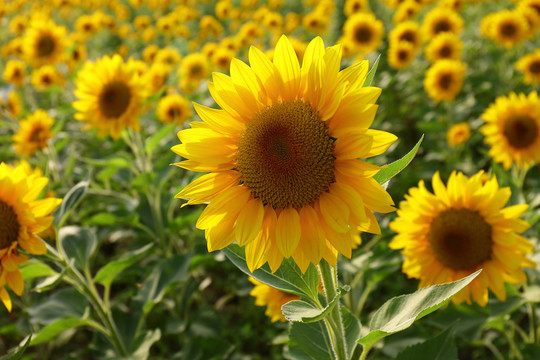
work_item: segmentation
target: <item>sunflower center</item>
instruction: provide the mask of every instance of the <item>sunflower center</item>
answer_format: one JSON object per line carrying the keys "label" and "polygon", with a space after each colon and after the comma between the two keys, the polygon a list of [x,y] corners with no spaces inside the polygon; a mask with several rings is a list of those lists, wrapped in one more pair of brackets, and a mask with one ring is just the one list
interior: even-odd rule
{"label": "sunflower center", "polygon": [[451,74],[444,74],[440,76],[439,81],[439,85],[441,89],[447,90],[451,87],[452,81],[453,78]]}
{"label": "sunflower center", "polygon": [[517,29],[514,23],[507,22],[509,23],[504,23],[501,27],[501,33],[506,37],[512,37],[516,34],[517,30]]}
{"label": "sunflower center", "polygon": [[406,31],[402,33],[399,39],[401,40],[399,41],[406,41],[414,44],[415,42],[415,33],[412,31]]}
{"label": "sunflower center", "polygon": [[322,192],[328,190],[329,184],[334,181],[334,140],[330,137],[326,123],[321,120],[317,111],[312,108],[310,104],[298,100],[273,105],[258,113],[242,135],[238,145],[237,169],[240,174],[242,182],[250,188],[253,196],[274,208],[284,208],[288,206],[300,208],[317,200]]}
{"label": "sunflower center", "polygon": [[402,50],[398,51],[398,52],[397,56],[399,60],[404,61],[408,58],[408,52],[405,50]]}
{"label": "sunflower center", "polygon": [[441,58],[448,58],[451,56],[452,52],[452,50],[450,46],[446,45],[440,48],[439,54]]}
{"label": "sunflower center", "polygon": [[370,29],[364,26],[361,26],[356,29],[354,36],[357,42],[362,43],[366,43],[370,41],[372,36]]}
{"label": "sunflower center", "polygon": [[199,65],[198,64],[191,66],[191,67],[189,72],[191,76],[197,76],[202,74],[202,67]]}
{"label": "sunflower center", "polygon": [[505,121],[504,126],[504,134],[508,141],[513,147],[518,149],[525,148],[532,144],[536,139],[538,135],[538,127],[534,119],[527,115],[514,115]]}
{"label": "sunflower center", "polygon": [[529,71],[534,74],[540,74],[540,60],[536,60],[531,63],[529,67]]}
{"label": "sunflower center", "polygon": [[99,96],[99,107],[104,116],[109,118],[122,116],[121,115],[125,112],[129,105],[131,98],[131,92],[128,86],[123,82],[115,81],[117,82],[112,82],[106,85]]}
{"label": "sunflower center", "polygon": [[178,106],[172,106],[168,108],[167,113],[168,117],[171,118],[175,118],[180,116],[181,112]]}
{"label": "sunflower center", "polygon": [[33,129],[29,137],[29,140],[34,143],[40,141],[41,139],[41,134],[43,130],[43,128],[38,126]]}
{"label": "sunflower center", "polygon": [[446,32],[451,30],[451,27],[447,20],[443,20],[445,19],[438,21],[434,26],[434,33],[437,34],[441,32]]}
{"label": "sunflower center", "polygon": [[428,235],[430,245],[437,259],[444,265],[455,270],[465,270],[474,268],[491,257],[492,249],[492,242],[491,227],[478,212],[467,209],[449,209],[442,212],[432,221]]}
{"label": "sunflower center", "polygon": [[0,219],[3,219],[0,222],[0,249],[4,249],[8,247],[15,241],[17,241],[19,233],[20,226],[16,214],[11,206],[1,200],[0,201]]}
{"label": "sunflower center", "polygon": [[55,47],[55,43],[54,39],[47,35],[43,35],[38,39],[36,49],[37,47],[37,55],[40,57],[45,57],[53,53]]}

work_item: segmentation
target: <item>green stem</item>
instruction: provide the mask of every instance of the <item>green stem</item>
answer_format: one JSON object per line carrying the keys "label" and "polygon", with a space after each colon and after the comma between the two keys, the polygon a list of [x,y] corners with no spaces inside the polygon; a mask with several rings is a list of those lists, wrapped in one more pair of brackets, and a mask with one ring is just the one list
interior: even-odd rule
{"label": "green stem", "polygon": [[[333,308],[333,309],[325,321],[335,354],[336,360],[347,360],[347,348],[345,340],[345,333],[339,304]],[[337,269],[330,266],[324,259],[319,264],[319,269],[323,283],[327,302],[328,305],[337,295]]]}

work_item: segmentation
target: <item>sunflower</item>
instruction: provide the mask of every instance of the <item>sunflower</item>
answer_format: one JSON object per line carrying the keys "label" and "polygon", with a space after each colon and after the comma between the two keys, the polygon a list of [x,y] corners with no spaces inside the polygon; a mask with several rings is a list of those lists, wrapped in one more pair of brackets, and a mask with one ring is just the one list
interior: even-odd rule
{"label": "sunflower", "polygon": [[377,49],[381,45],[384,32],[384,28],[383,23],[379,20],[371,13],[356,13],[349,17],[344,24],[343,36],[351,41],[351,43],[355,45],[355,50],[367,53]]}
{"label": "sunflower", "polygon": [[26,74],[26,69],[25,71],[26,65],[24,61],[18,60],[9,60],[6,64],[3,74],[3,78],[5,81],[14,85],[17,87],[21,87],[23,85]]}
{"label": "sunflower", "polygon": [[[532,21],[530,24],[532,29],[537,29],[540,25],[540,0],[521,0],[518,5],[517,10],[523,10],[522,12],[526,17],[530,17]],[[532,12],[529,16],[529,11],[526,10],[530,10]]]}
{"label": "sunflower", "polygon": [[184,97],[178,94],[172,94],[164,97],[160,100],[157,106],[156,112],[159,120],[166,123],[170,123],[175,122],[179,125],[183,124],[186,120],[192,116],[192,111],[190,102]]}
{"label": "sunflower", "polygon": [[207,78],[210,74],[210,66],[208,62],[208,58],[204,54],[200,53],[191,53],[186,56],[181,63],[179,68],[178,73],[181,78],[186,78],[193,81],[199,81]]}
{"label": "sunflower", "polygon": [[99,136],[109,134],[115,139],[120,138],[120,132],[126,127],[130,127],[138,131],[140,130],[138,115],[142,110],[147,91],[146,86],[137,72],[132,58],[126,64],[118,54],[112,57],[104,56],[95,62],[87,61],[84,66],[78,73],[75,81],[76,89],[74,93],[79,99],[72,104],[74,108],[79,112],[74,115],[76,119],[86,122],[88,128],[97,128]]}
{"label": "sunflower", "polygon": [[491,146],[489,153],[495,162],[502,163],[505,169],[509,169],[514,161],[521,168],[540,163],[540,100],[536,91],[528,95],[512,93],[508,96],[499,96],[480,117],[487,123],[480,129],[485,137],[485,142]]}
{"label": "sunflower", "polygon": [[177,66],[180,62],[182,55],[174,48],[165,48],[159,50],[155,56],[153,61],[158,64],[165,65],[171,69]]}
{"label": "sunflower", "polygon": [[428,12],[423,19],[422,28],[425,38],[430,39],[436,36],[437,34],[445,32],[450,32],[454,34],[459,35],[464,25],[463,20],[458,13],[446,8],[436,7]]}
{"label": "sunflower", "polygon": [[524,76],[524,82],[527,84],[536,85],[540,84],[540,48],[534,52],[530,54],[524,56],[520,58],[516,64],[516,68],[522,72]]}
{"label": "sunflower", "polygon": [[469,139],[470,135],[470,125],[466,122],[461,122],[454,125],[448,130],[447,135],[447,141],[450,146],[456,146],[465,143]]}
{"label": "sunflower", "polygon": [[79,17],[75,22],[74,26],[76,31],[82,34],[86,37],[89,37],[96,33],[99,29],[99,25],[96,20],[97,20],[95,16],[84,14]]}
{"label": "sunflower", "polygon": [[463,44],[457,35],[447,32],[436,35],[425,48],[425,55],[427,60],[431,62],[435,62],[442,59],[460,60],[463,47]]}
{"label": "sunflower", "polygon": [[142,31],[149,27],[152,23],[152,20],[149,16],[145,15],[139,15],[134,18],[133,23],[134,27],[139,31]]}
{"label": "sunflower", "polygon": [[220,70],[226,71],[230,68],[230,64],[233,58],[235,57],[236,53],[228,48],[222,47],[218,47],[215,51],[211,59],[213,65]]}
{"label": "sunflower", "polygon": [[293,300],[300,300],[299,296],[276,289],[257,280],[252,277],[248,277],[250,282],[256,286],[249,292],[251,296],[255,297],[255,306],[267,306],[265,313],[271,320],[273,322],[279,321],[282,322],[286,322],[286,320],[282,313],[281,308],[283,305]]}
{"label": "sunflower", "polygon": [[399,42],[408,42],[412,45],[415,50],[421,47],[422,43],[422,39],[421,35],[420,26],[415,22],[411,21],[407,21],[399,24],[389,33],[389,38],[390,44],[396,44]]}
{"label": "sunflower", "polygon": [[404,256],[403,271],[408,277],[420,279],[419,288],[454,281],[469,275],[479,269],[484,269],[472,282],[451,300],[457,304],[465,301],[470,304],[472,300],[484,307],[488,300],[488,288],[503,302],[506,298],[504,282],[517,284],[526,281],[526,276],[521,267],[536,267],[535,263],[524,256],[535,248],[529,241],[519,235],[529,227],[528,223],[518,218],[529,208],[526,204],[516,205],[503,208],[510,198],[511,192],[509,188],[500,188],[495,177],[486,179],[485,172],[481,171],[469,179],[461,173],[453,172],[450,176],[447,187],[442,183],[438,172],[432,177],[433,195],[426,188],[422,180],[417,187],[411,188],[399,206],[398,218],[390,223],[390,228],[398,233],[388,245],[393,249],[401,249]]}
{"label": "sunflower", "polygon": [[367,0],[346,0],[344,6],[344,14],[347,16],[360,12],[368,11],[369,9],[369,5]]}
{"label": "sunflower", "polygon": [[236,58],[231,63],[231,77],[220,73],[213,73],[213,81],[208,84],[210,92],[221,109],[217,110],[195,104],[195,109],[203,121],[177,133],[182,144],[172,147],[174,152],[188,159],[174,165],[194,171],[209,172],[184,188],[176,197],[190,200],[187,204],[209,203],[198,220],[197,227],[205,231],[209,251],[222,249],[236,240],[240,246],[246,246],[247,264],[252,271],[268,262],[272,271],[276,271],[284,257],[292,257],[303,273],[311,263],[318,264],[323,257],[331,264],[335,264],[338,251],[349,258],[355,245],[354,235],[358,230],[380,233],[373,211],[384,213],[394,211],[392,198],[372,177],[381,168],[357,159],[371,157],[382,153],[397,139],[394,135],[369,128],[374,118],[377,107],[374,103],[380,94],[380,89],[363,86],[368,69],[367,60],[340,71],[341,51],[340,45],[326,48],[319,36],[308,44],[301,68],[292,46],[286,36],[282,36],[276,46],[273,63],[258,49],[252,46],[248,54],[251,67]]}
{"label": "sunflower", "polygon": [[49,181],[46,177],[26,173],[23,165],[12,167],[2,162],[0,166],[0,298],[7,309],[11,312],[12,305],[11,298],[5,287],[11,288],[15,294],[21,296],[24,286],[24,281],[18,268],[19,264],[27,260],[26,256],[18,254],[18,245],[29,254],[39,255],[46,253],[46,245],[36,234],[47,229],[52,224],[53,218],[51,214],[60,203],[61,199],[49,198],[38,200],[38,197]]}
{"label": "sunflower", "polygon": [[388,61],[389,65],[396,69],[400,70],[405,68],[409,66],[414,59],[415,55],[415,50],[412,44],[408,42],[398,42],[391,44],[388,50]]}
{"label": "sunflower", "polygon": [[23,51],[27,60],[35,66],[40,66],[46,64],[54,64],[61,59],[64,51],[67,47],[66,41],[67,35],[67,31],[65,27],[56,25],[52,20],[33,20],[26,31],[24,36]]}
{"label": "sunflower", "polygon": [[490,18],[491,22],[489,26],[489,37],[491,38],[499,44],[507,48],[510,48],[524,41],[528,36],[529,26],[526,19],[522,14],[523,13],[516,11],[504,10],[498,12],[492,17]]}
{"label": "sunflower", "polygon": [[406,21],[412,20],[421,12],[422,8],[416,1],[412,0],[408,0],[399,5],[393,16],[393,22],[396,24]]}
{"label": "sunflower", "polygon": [[45,149],[47,146],[47,142],[53,135],[51,130],[54,120],[50,117],[48,115],[46,111],[39,109],[32,114],[20,121],[20,128],[13,136],[15,151],[18,155],[26,156],[30,156],[35,153],[38,149]]}
{"label": "sunflower", "polygon": [[65,83],[65,79],[64,75],[57,70],[55,66],[49,65],[44,65],[32,71],[31,80],[31,85],[39,91],[43,91],[48,89],[53,86],[61,86]]}
{"label": "sunflower", "polygon": [[466,70],[466,66],[461,61],[443,59],[438,61],[427,70],[424,82],[424,87],[429,96],[437,102],[444,100],[452,101],[454,99],[461,89]]}
{"label": "sunflower", "polygon": [[21,98],[18,94],[17,92],[13,91],[11,92],[10,92],[8,96],[6,106],[7,104],[7,109],[14,117],[18,117],[22,114],[23,110],[22,102]]}

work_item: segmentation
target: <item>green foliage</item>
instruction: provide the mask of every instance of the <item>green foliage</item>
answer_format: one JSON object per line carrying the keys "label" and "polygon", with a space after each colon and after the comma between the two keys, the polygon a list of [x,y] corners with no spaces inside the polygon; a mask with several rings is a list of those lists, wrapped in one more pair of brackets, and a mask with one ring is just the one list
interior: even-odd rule
{"label": "green foliage", "polygon": [[422,142],[424,135],[422,136],[415,146],[404,156],[398,160],[387,165],[376,174],[372,177],[376,180],[381,184],[385,183],[398,174],[407,167],[414,158]]}

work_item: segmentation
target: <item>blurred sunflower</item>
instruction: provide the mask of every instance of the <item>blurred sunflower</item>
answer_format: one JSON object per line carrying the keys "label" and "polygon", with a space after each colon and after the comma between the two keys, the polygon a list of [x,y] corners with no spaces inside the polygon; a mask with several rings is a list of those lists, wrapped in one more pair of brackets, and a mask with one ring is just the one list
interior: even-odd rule
{"label": "blurred sunflower", "polygon": [[54,120],[50,117],[48,115],[46,111],[39,109],[32,114],[20,121],[20,128],[13,136],[15,152],[19,155],[28,157],[35,153],[39,149],[44,149],[48,146],[47,141],[54,136],[51,131]]}
{"label": "blurred sunflower", "polygon": [[154,63],[159,64],[165,65],[171,69],[177,66],[180,62],[182,56],[177,49],[173,48],[165,48],[159,50],[153,59]]}
{"label": "blurred sunflower", "polygon": [[6,288],[11,288],[15,294],[21,296],[24,286],[24,280],[18,268],[19,264],[27,260],[26,256],[18,254],[18,246],[31,254],[40,255],[46,253],[46,245],[36,234],[47,229],[52,224],[53,218],[51,214],[62,201],[56,198],[49,198],[38,200],[39,195],[48,183],[48,179],[34,174],[27,174],[22,165],[15,167],[9,166],[2,162],[0,166],[0,298],[9,312],[13,308],[10,296]]}
{"label": "blurred sunflower", "polygon": [[527,38],[529,27],[526,18],[521,13],[517,11],[504,10],[496,13],[491,19],[492,24],[490,25],[490,36],[493,40],[507,48],[510,48],[522,42]]}
{"label": "blurred sunflower", "polygon": [[381,45],[384,33],[384,28],[383,23],[379,20],[371,13],[356,13],[349,17],[344,24],[343,37],[349,40],[354,45],[356,50],[364,53],[368,53],[376,49]]}
{"label": "blurred sunflower", "polygon": [[424,82],[424,87],[429,96],[437,102],[444,100],[453,101],[461,89],[466,70],[466,66],[461,61],[443,59],[436,62],[427,70]]}
{"label": "blurred sunflower", "polygon": [[540,162],[540,100],[536,91],[528,95],[512,93],[508,96],[501,96],[496,98],[495,102],[490,105],[480,117],[487,123],[480,129],[485,137],[485,142],[490,145],[489,155],[493,158],[495,162],[502,163],[505,169],[509,169],[514,161],[520,168],[531,166]]}
{"label": "blurred sunflower", "polygon": [[540,84],[540,49],[538,49],[534,52],[526,55],[520,58],[516,64],[516,68],[522,72],[524,77],[524,82],[527,84],[536,85]]}
{"label": "blurred sunflower", "polygon": [[464,26],[463,19],[455,12],[446,8],[436,7],[429,11],[424,17],[422,27],[423,32],[426,39],[430,39],[436,36],[437,34],[445,32],[450,32],[454,34],[459,35]]}
{"label": "blurred sunflower", "polygon": [[398,42],[391,44],[388,50],[388,61],[389,65],[396,69],[400,70],[408,67],[415,57],[415,50],[412,44],[408,42]]}
{"label": "blurred sunflower", "polygon": [[23,40],[23,51],[28,62],[35,66],[39,66],[47,64],[54,64],[61,60],[64,51],[67,47],[66,41],[67,37],[67,31],[65,27],[56,25],[52,20],[33,20],[26,31]]}
{"label": "blurred sunflower", "polygon": [[231,63],[230,76],[215,72],[207,87],[221,109],[217,110],[195,104],[195,109],[204,123],[192,123],[192,128],[178,132],[181,143],[171,149],[188,160],[174,164],[193,171],[208,172],[183,189],[176,197],[190,200],[186,204],[209,203],[198,220],[197,228],[204,229],[209,251],[221,249],[236,241],[241,246],[246,246],[247,266],[253,271],[268,262],[272,271],[276,271],[284,257],[292,257],[303,273],[311,263],[318,264],[323,257],[331,264],[335,264],[338,251],[350,258],[358,231],[381,233],[372,211],[386,213],[394,210],[392,198],[372,177],[381,168],[358,159],[382,154],[397,139],[394,135],[369,128],[374,118],[377,107],[374,103],[380,94],[380,89],[362,86],[368,72],[367,60],[340,71],[341,49],[339,45],[325,49],[321,38],[315,38],[307,47],[301,68],[292,45],[283,35],[276,45],[273,63],[256,47],[250,47],[249,60],[251,67],[236,58]]}
{"label": "blurred sunflower", "polygon": [[210,74],[210,68],[209,64],[208,59],[204,54],[200,53],[192,53],[187,55],[182,61],[179,68],[178,73],[181,78],[186,78],[191,81],[195,81],[198,83],[200,80],[208,78]]}
{"label": "blurred sunflower", "polygon": [[389,33],[389,40],[391,45],[400,42],[406,42],[410,43],[415,50],[421,47],[422,43],[422,38],[421,34],[420,27],[416,22],[411,21],[407,21],[399,24]]}
{"label": "blurred sunflower", "polygon": [[57,70],[55,66],[49,65],[44,65],[32,71],[31,80],[31,85],[39,91],[43,91],[48,89],[53,86],[61,86],[65,83],[65,79],[64,75]]}
{"label": "blurred sunflower", "polygon": [[229,69],[231,61],[236,56],[235,52],[227,48],[223,47],[218,47],[212,56],[211,60],[213,65],[220,70],[225,71]]}
{"label": "blurred sunflower", "polygon": [[299,296],[276,289],[257,280],[252,277],[248,277],[250,282],[256,286],[249,292],[251,296],[255,297],[255,306],[267,306],[265,313],[271,320],[273,322],[279,321],[284,323],[286,320],[282,313],[281,308],[283,305],[293,300],[300,300]]}
{"label": "blurred sunflower", "polygon": [[24,61],[13,59],[15,60],[10,60],[6,63],[3,74],[3,79],[8,83],[15,85],[16,87],[20,87],[23,85],[26,74],[26,65]]}
{"label": "blurred sunflower", "polygon": [[170,123],[175,122],[179,125],[183,124],[186,120],[192,116],[192,111],[190,102],[184,97],[178,94],[171,94],[161,98],[157,106],[156,112],[159,120],[166,123]]}
{"label": "blurred sunflower", "polygon": [[96,128],[100,136],[109,134],[115,139],[119,138],[122,130],[128,126],[140,132],[138,116],[143,109],[143,105],[147,92],[147,86],[137,72],[132,58],[126,64],[118,54],[112,57],[104,56],[95,62],[87,61],[82,69],[77,73],[75,94],[78,99],[73,103],[73,107],[79,112],[74,115],[76,119],[86,122],[86,128]]}
{"label": "blurred sunflower", "polygon": [[414,0],[407,0],[400,4],[396,10],[393,16],[393,22],[396,24],[406,21],[413,20],[423,8]]}
{"label": "blurred sunflower", "polygon": [[466,122],[461,122],[454,125],[448,130],[447,135],[447,141],[450,146],[456,146],[465,143],[469,139],[470,135],[470,125]]}
{"label": "blurred sunflower", "polygon": [[13,91],[9,93],[6,105],[7,105],[7,109],[14,117],[18,117],[22,114],[23,110],[22,101],[20,97],[17,92]]}
{"label": "blurred sunflower", "polygon": [[439,34],[429,42],[425,49],[425,55],[427,60],[431,62],[435,62],[442,59],[461,60],[461,55],[463,47],[463,44],[458,36],[452,33],[445,32]]}
{"label": "blurred sunflower", "polygon": [[143,49],[142,56],[143,60],[149,63],[153,62],[156,56],[160,49],[157,45],[153,44],[149,45]]}
{"label": "blurred sunflower", "polygon": [[346,0],[344,6],[344,14],[347,16],[360,12],[367,11],[369,10],[369,5],[367,0]]}
{"label": "blurred sunflower", "polygon": [[409,278],[420,278],[419,288],[458,280],[480,269],[484,269],[468,286],[451,299],[457,304],[465,301],[470,304],[472,300],[484,307],[488,300],[488,287],[501,302],[506,300],[505,282],[516,284],[526,281],[526,275],[521,267],[534,268],[536,264],[524,256],[532,252],[534,245],[519,235],[529,228],[529,224],[519,218],[528,208],[527,204],[516,205],[503,208],[510,198],[511,194],[510,188],[500,188],[496,178],[487,179],[486,174],[482,170],[469,179],[461,173],[453,172],[450,176],[447,187],[442,183],[438,172],[433,176],[432,183],[434,194],[429,192],[422,181],[415,187],[411,188],[403,201],[399,205],[398,218],[390,223],[390,228],[398,233],[388,245],[393,249],[401,249],[405,259],[402,269]]}

